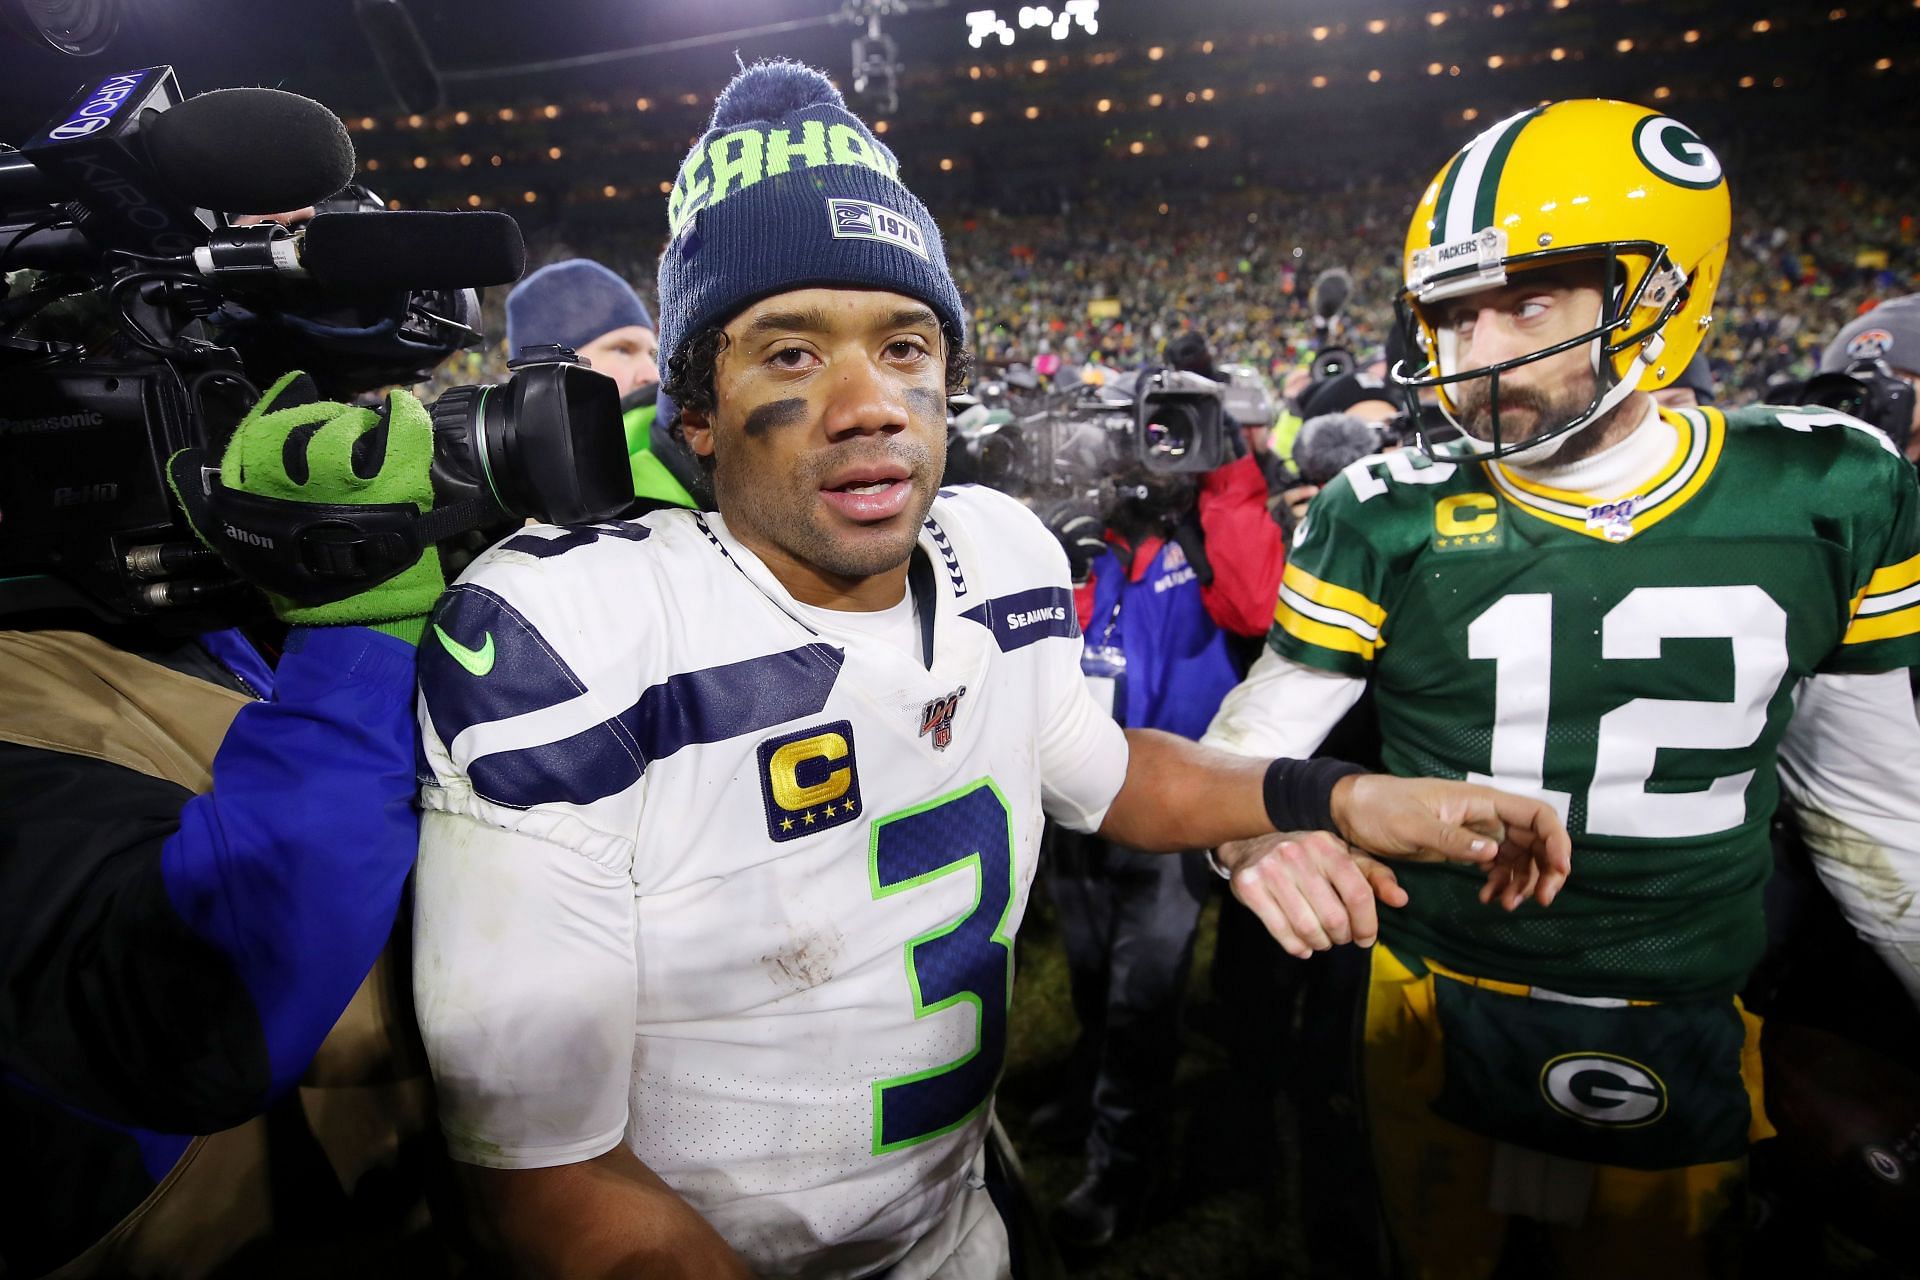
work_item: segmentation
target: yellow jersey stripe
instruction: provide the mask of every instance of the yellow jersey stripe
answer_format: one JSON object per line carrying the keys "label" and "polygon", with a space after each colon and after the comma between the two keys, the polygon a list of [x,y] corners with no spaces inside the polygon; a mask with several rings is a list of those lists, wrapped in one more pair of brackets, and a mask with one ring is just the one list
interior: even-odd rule
{"label": "yellow jersey stripe", "polygon": [[1920,553],[1907,560],[1878,569],[1872,574],[1865,588],[1865,595],[1870,597],[1895,592],[1920,583]]}
{"label": "yellow jersey stripe", "polygon": [[1282,583],[1304,598],[1323,606],[1353,615],[1377,629],[1384,621],[1387,611],[1357,591],[1322,581],[1289,560],[1284,569]]}
{"label": "yellow jersey stripe", "polygon": [[[1697,410],[1707,423],[1703,442],[1698,442],[1683,431],[1683,441],[1690,450],[1697,448],[1700,456],[1689,473],[1684,468],[1667,473],[1658,484],[1648,488],[1651,494],[1684,478],[1680,487],[1634,511],[1631,528],[1636,536],[1682,508],[1706,482],[1716,467],[1725,442],[1724,417],[1715,409]],[[1495,461],[1486,464],[1487,472],[1503,497],[1530,516],[1601,541],[1610,541],[1602,528],[1590,527],[1585,520],[1544,508],[1540,503],[1557,499],[1535,498],[1517,487],[1518,478]],[[1691,416],[1681,416],[1680,422],[1691,423]]]}
{"label": "yellow jersey stripe", "polygon": [[1346,628],[1329,625],[1304,616],[1283,602],[1276,608],[1275,623],[1290,635],[1303,642],[1324,649],[1352,653],[1371,661],[1384,642],[1369,640]]}
{"label": "yellow jersey stripe", "polygon": [[1843,636],[1842,645],[1850,645],[1902,637],[1920,632],[1920,603],[1887,613],[1856,617]]}
{"label": "yellow jersey stripe", "polygon": [[[1676,429],[1676,448],[1654,479],[1642,487],[1649,493],[1657,490],[1675,476],[1686,462],[1691,452],[1693,426],[1691,420],[1679,414],[1661,410],[1661,417]],[[1522,493],[1583,508],[1600,505],[1610,500],[1578,491],[1560,489],[1529,480],[1502,465],[1501,472],[1504,479]]]}

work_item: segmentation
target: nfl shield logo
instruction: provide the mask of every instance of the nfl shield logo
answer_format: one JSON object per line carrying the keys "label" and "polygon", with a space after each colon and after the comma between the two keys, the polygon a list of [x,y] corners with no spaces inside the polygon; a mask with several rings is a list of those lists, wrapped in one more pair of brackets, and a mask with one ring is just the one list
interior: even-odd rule
{"label": "nfl shield logo", "polygon": [[965,685],[952,692],[929,702],[923,707],[919,736],[925,737],[931,735],[932,746],[937,750],[944,750],[952,742],[952,723],[959,701],[966,691]]}

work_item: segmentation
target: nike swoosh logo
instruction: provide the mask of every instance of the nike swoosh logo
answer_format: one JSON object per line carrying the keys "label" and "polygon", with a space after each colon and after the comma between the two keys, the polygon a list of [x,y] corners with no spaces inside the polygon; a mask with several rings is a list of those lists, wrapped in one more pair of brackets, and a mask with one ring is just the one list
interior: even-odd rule
{"label": "nike swoosh logo", "polygon": [[439,625],[435,623],[434,630],[446,650],[463,668],[476,677],[484,677],[493,669],[495,657],[494,639],[490,632],[485,634],[483,644],[477,649],[468,647],[455,640]]}

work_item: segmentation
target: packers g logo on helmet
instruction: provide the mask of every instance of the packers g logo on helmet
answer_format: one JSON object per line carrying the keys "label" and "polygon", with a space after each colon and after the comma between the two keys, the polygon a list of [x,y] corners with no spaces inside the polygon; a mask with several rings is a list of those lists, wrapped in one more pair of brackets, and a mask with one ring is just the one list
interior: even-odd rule
{"label": "packers g logo on helmet", "polygon": [[[1502,439],[1497,413],[1492,442],[1468,440],[1478,453],[1496,457],[1516,454],[1572,433],[1600,418],[1636,389],[1653,390],[1677,381],[1705,336],[1730,234],[1730,206],[1721,163],[1700,137],[1678,120],[1629,103],[1592,99],[1561,102],[1521,112],[1489,127],[1455,154],[1436,175],[1417,204],[1406,241],[1400,317],[1425,357],[1425,366],[1398,365],[1392,376],[1410,395],[1431,388],[1450,420],[1460,423],[1454,389],[1461,383],[1488,380],[1493,404],[1498,405],[1501,374],[1586,342],[1594,354],[1595,390],[1588,406],[1565,421],[1540,423],[1523,439]],[[1455,368],[1452,343],[1434,325],[1433,304],[1501,285],[1527,270],[1578,261],[1598,264],[1603,304],[1595,327],[1571,341],[1494,365]]]}

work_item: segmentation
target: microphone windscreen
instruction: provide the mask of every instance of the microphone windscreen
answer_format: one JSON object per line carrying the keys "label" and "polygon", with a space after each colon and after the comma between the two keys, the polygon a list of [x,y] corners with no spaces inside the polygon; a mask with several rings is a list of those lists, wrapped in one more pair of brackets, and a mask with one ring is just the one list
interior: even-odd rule
{"label": "microphone windscreen", "polygon": [[1338,315],[1352,296],[1352,280],[1350,274],[1343,268],[1331,268],[1320,273],[1313,282],[1310,289],[1309,304],[1312,315],[1320,319],[1329,320]]}
{"label": "microphone windscreen", "polygon": [[412,114],[426,114],[440,109],[444,100],[443,86],[437,69],[411,17],[397,0],[355,0],[355,16],[390,88],[405,109]]}
{"label": "microphone windscreen", "polygon": [[186,100],[168,110],[143,117],[139,131],[146,153],[161,181],[174,196],[197,207],[233,214],[270,214],[300,209],[339,191],[354,178],[354,148],[343,122],[321,103],[291,92],[262,88],[237,88],[212,91]]}
{"label": "microphone windscreen", "polygon": [[1303,424],[1295,440],[1292,451],[1293,463],[1304,482],[1324,486],[1351,463],[1379,450],[1384,439],[1381,430],[1359,417],[1343,413],[1330,413],[1311,418]]}
{"label": "microphone windscreen", "polygon": [[389,291],[399,289],[475,288],[513,283],[525,268],[524,243],[517,222],[507,214],[489,211],[453,212],[395,211],[320,214],[304,225],[300,264],[321,284],[349,291]]}

